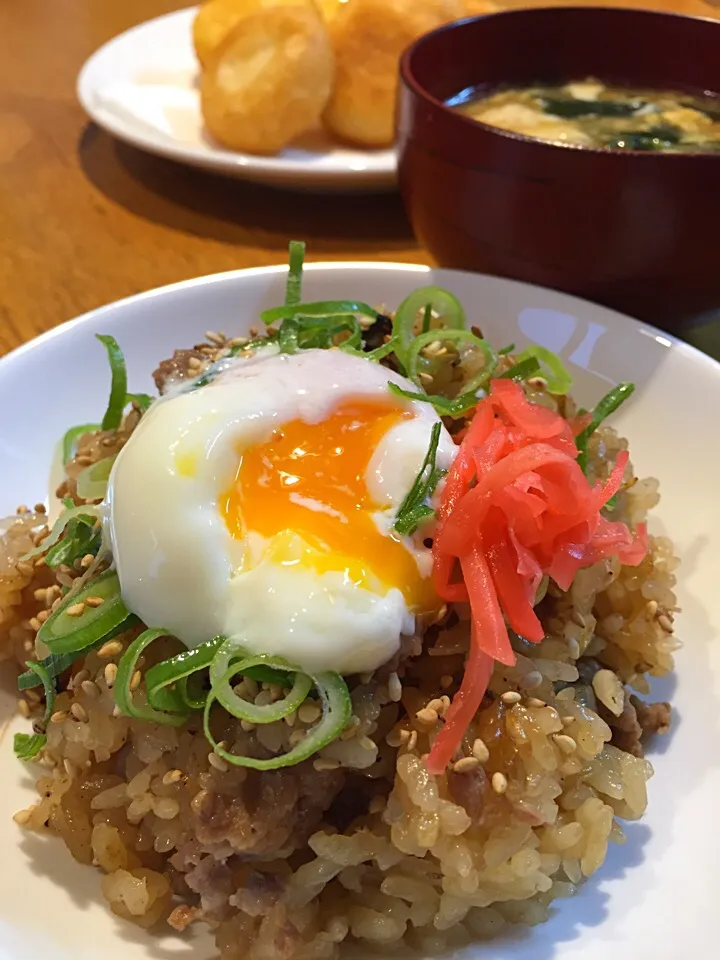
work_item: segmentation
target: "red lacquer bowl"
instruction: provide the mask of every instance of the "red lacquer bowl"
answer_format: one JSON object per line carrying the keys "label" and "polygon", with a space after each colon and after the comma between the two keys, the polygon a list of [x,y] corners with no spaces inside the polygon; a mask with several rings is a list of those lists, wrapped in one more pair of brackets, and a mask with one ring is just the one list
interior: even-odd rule
{"label": "red lacquer bowl", "polygon": [[605,8],[548,8],[506,12],[455,23],[421,37],[402,57],[398,122],[400,187],[417,238],[443,266],[487,272],[555,288],[594,300],[668,329],[679,329],[700,312],[720,307],[720,154],[666,154],[556,146],[478,123],[445,106],[445,100],[474,85],[522,85],[594,77],[621,85],[720,93],[720,22],[646,11]]}

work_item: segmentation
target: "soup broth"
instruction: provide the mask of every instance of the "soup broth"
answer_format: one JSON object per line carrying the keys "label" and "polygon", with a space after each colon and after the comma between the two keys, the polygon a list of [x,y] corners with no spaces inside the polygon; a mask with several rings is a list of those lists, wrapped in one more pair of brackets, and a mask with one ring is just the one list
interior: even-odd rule
{"label": "soup broth", "polygon": [[662,91],[607,85],[589,77],[583,81],[490,91],[468,90],[449,101],[450,105],[474,119],[501,129],[560,144],[612,149],[669,152],[720,152],[720,98],[709,94],[698,96],[675,91]]}

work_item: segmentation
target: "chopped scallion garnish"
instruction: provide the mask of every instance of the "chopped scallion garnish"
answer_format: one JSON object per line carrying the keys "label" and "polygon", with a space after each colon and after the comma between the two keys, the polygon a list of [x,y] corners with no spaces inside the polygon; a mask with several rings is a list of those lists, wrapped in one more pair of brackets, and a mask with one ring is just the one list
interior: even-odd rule
{"label": "chopped scallion garnish", "polygon": [[[45,667],[40,662],[26,661],[27,670],[35,675],[44,688],[45,700],[45,710],[42,725],[46,726],[53,712],[55,696],[55,685],[54,680]],[[47,737],[45,733],[38,732],[31,735],[20,733],[15,734],[14,741],[14,751],[17,758],[26,761],[35,759],[47,742]]]}
{"label": "chopped scallion garnish", "polygon": [[534,358],[538,361],[540,370],[539,375],[546,381],[548,389],[551,393],[558,395],[566,394],[572,386],[572,377],[557,354],[538,344],[533,344],[528,347],[517,356],[518,365],[527,359]]}
{"label": "chopped scallion garnish", "polygon": [[537,374],[540,370],[540,363],[535,357],[527,357],[513,365],[497,376],[497,379],[510,379],[518,381],[522,381]]}
{"label": "chopped scallion garnish", "polygon": [[[68,594],[60,605],[42,625],[36,637],[54,654],[78,652],[94,644],[127,620],[131,616],[122,601],[118,576],[113,570],[107,570],[87,583],[81,590]],[[91,604],[86,604],[85,600],[91,600]]]}
{"label": "chopped scallion garnish", "polygon": [[429,447],[419,472],[409,492],[403,501],[398,511],[394,525],[394,530],[403,535],[410,535],[415,531],[421,522],[434,514],[434,510],[427,503],[433,492],[442,474],[435,466],[438,447],[442,424],[437,421],[432,428]]}
{"label": "chopped scallion garnish", "polygon": [[153,723],[166,725],[181,726],[187,721],[187,711],[177,713],[153,708],[148,704],[137,703],[131,688],[138,662],[145,649],[158,639],[168,635],[168,631],[161,629],[147,629],[131,643],[118,662],[118,670],[114,686],[115,702],[120,711],[127,716]]}
{"label": "chopped scallion garnish", "polygon": [[111,371],[111,387],[107,410],[100,425],[103,430],[117,430],[121,424],[124,409],[127,402],[127,373],[125,361],[122,351],[114,338],[109,335],[97,334],[96,337],[106,348]]}
{"label": "chopped scallion garnish", "polygon": [[210,717],[215,698],[212,690],[206,701],[203,720],[205,736],[213,747],[214,752],[231,764],[262,770],[276,769],[297,764],[309,757],[337,738],[348,723],[352,712],[351,698],[345,681],[338,673],[325,672],[309,676],[319,696],[323,713],[321,718],[313,727],[309,728],[305,737],[287,753],[266,759],[242,756],[229,752],[215,740],[210,728]]}
{"label": "chopped scallion garnish", "polygon": [[306,244],[301,241],[290,241],[289,246],[289,259],[288,274],[286,284],[285,304],[289,306],[293,306],[300,303],[302,294],[302,277]]}
{"label": "chopped scallion garnish", "polygon": [[592,412],[590,423],[586,426],[576,438],[575,442],[578,450],[577,462],[585,473],[588,465],[588,442],[590,437],[604,420],[619,408],[629,397],[634,391],[635,387],[633,383],[622,382],[611,389],[597,404]]}

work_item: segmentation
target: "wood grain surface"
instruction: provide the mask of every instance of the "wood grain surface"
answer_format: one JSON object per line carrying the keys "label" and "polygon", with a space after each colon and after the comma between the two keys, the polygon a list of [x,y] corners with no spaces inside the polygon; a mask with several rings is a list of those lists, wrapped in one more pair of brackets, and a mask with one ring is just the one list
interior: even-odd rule
{"label": "wood grain surface", "polygon": [[176,0],[0,0],[0,355],[57,324],[94,307],[152,287],[222,270],[283,262],[289,237],[308,240],[310,260],[351,259],[429,262],[416,244],[397,195],[335,197],[288,193],[215,176],[151,157],[118,142],[88,122],[75,97],[75,78],[84,61],[101,44],[133,25],[184,5]]}
{"label": "wood grain surface", "polygon": [[[350,259],[428,262],[427,254],[416,245],[397,195],[329,197],[287,193],[210,175],[146,155],[120,143],[88,122],[75,97],[75,80],[81,65],[97,47],[134,24],[185,5],[177,0],[0,0],[0,355],[61,322],[104,303],[163,284],[228,269],[282,262],[289,237],[302,237],[309,242],[309,259]],[[704,0],[672,0],[683,4]]]}

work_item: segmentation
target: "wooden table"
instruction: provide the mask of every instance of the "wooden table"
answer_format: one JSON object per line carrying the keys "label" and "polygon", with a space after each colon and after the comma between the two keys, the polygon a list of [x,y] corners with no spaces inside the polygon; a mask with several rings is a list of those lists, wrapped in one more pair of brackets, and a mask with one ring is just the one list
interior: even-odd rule
{"label": "wooden table", "polygon": [[[87,121],[75,97],[75,78],[83,62],[97,47],[131,25],[178,8],[182,0],[2,0],[0,7],[0,355],[68,318],[110,301],[163,284],[227,269],[282,262],[289,238],[307,239],[310,259],[354,259],[429,262],[427,254],[416,245],[397,195],[336,198],[286,193],[209,175],[143,154],[116,141]],[[720,332],[704,335],[703,347],[720,355]]]}
{"label": "wooden table", "polygon": [[308,260],[351,259],[429,262],[414,240],[397,195],[336,198],[287,193],[214,176],[146,155],[118,142],[88,122],[75,97],[75,78],[84,61],[97,47],[130,26],[183,5],[182,0],[4,0],[0,5],[0,355],[68,318],[105,303],[160,285],[222,270],[283,262],[289,238],[308,240]]}

